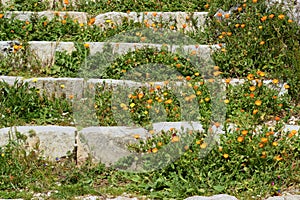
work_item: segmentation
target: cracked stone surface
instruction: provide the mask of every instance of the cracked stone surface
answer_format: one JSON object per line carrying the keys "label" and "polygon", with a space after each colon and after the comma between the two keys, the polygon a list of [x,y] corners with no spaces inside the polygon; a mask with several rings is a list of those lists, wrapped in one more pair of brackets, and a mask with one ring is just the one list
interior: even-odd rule
{"label": "cracked stone surface", "polygon": [[16,134],[15,136],[16,131],[27,136],[27,139],[24,146],[30,150],[37,149],[34,147],[38,147],[45,157],[49,157],[52,160],[62,157],[66,156],[67,152],[72,152],[74,148],[75,136],[74,138],[75,127],[48,126],[19,126],[11,128],[4,128],[0,129],[0,147],[8,143],[10,136],[12,139],[16,139]]}

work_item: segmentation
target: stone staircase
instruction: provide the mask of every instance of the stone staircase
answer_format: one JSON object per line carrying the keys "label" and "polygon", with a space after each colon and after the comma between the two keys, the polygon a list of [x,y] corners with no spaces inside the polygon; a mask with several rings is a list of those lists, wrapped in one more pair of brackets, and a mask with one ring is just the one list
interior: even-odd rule
{"label": "stone staircase", "polygon": [[[127,149],[127,144],[134,143],[138,141],[134,135],[139,135],[139,138],[144,139],[151,136],[146,128],[140,127],[127,127],[123,126],[107,127],[95,127],[93,126],[81,128],[68,126],[25,126],[9,127],[0,129],[0,146],[6,144],[11,136],[14,138],[17,131],[27,136],[25,147],[32,150],[38,145],[45,156],[53,160],[62,159],[68,155],[72,155],[78,164],[83,163],[90,155],[95,162],[102,162],[109,166],[123,157],[130,155]],[[128,13],[112,12],[100,14],[92,18],[88,13],[78,12],[45,11],[41,12],[27,12],[12,11],[4,13],[4,18],[12,18],[24,21],[30,21],[32,16],[46,17],[50,20],[57,16],[62,19],[67,16],[75,20],[79,23],[87,24],[92,23],[105,29],[114,25],[121,26],[124,18],[139,23],[147,23],[151,27],[153,23],[168,23],[177,30],[193,31],[195,26],[203,29],[207,12],[201,12],[190,13],[182,12],[132,12]],[[30,87],[34,87],[50,95],[57,97],[74,95],[81,98],[86,87],[96,83],[105,83],[111,86],[125,85],[129,87],[137,87],[139,83],[130,81],[106,79],[90,79],[86,80],[82,77],[73,78],[67,77],[62,78],[44,77],[35,77],[33,73],[32,78],[28,78],[13,76],[0,76],[1,80],[6,82],[11,85],[18,81],[28,82]],[[55,52],[64,52],[71,53],[76,50],[74,42],[52,41],[30,41],[27,46],[41,63],[41,67],[51,66],[55,59]],[[146,47],[155,47],[159,49],[165,47],[171,52],[175,52],[181,48],[188,54],[195,51],[197,55],[202,53],[206,54],[211,52],[215,48],[219,48],[219,45],[170,45],[151,43],[128,43],[122,42],[112,42],[113,51],[120,55]],[[184,122],[161,122],[153,124],[153,131],[157,133],[170,130],[171,127],[180,130],[194,129],[200,131],[204,129],[201,124],[197,122],[190,123]],[[85,42],[88,44],[91,56],[104,51],[105,42]],[[0,51],[4,53],[4,49],[12,48],[15,41],[0,41]],[[300,126],[286,125],[283,131],[295,130],[299,130]],[[279,83],[279,89],[281,95],[288,91],[283,87],[285,83]],[[226,196],[206,198],[208,199],[235,199],[237,198]],[[236,79],[232,79],[230,84],[243,84],[244,80]],[[214,131],[222,134],[222,129],[213,126]],[[220,80],[220,85],[225,86],[225,80]],[[191,198],[190,199],[204,199],[204,197]],[[198,22],[192,25],[192,21]],[[1,3],[7,3],[5,0]],[[266,81],[267,84],[272,81]]]}

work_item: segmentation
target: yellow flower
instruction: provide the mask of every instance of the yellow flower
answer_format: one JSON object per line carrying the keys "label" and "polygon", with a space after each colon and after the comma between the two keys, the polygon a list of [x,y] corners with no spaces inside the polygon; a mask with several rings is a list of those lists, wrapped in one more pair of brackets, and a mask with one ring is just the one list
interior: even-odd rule
{"label": "yellow flower", "polygon": [[266,43],[263,41],[262,41],[258,44],[263,45]]}
{"label": "yellow flower", "polygon": [[201,149],[205,149],[207,147],[207,143],[204,143],[200,145],[200,147]]}
{"label": "yellow flower", "polygon": [[164,144],[162,142],[158,142],[157,145],[158,146],[162,146]]}
{"label": "yellow flower", "polygon": [[226,160],[229,156],[228,154],[223,154],[223,156]]}
{"label": "yellow flower", "polygon": [[6,155],[3,153],[0,155],[3,157]]}
{"label": "yellow flower", "polygon": [[230,100],[226,99],[225,98],[224,103],[228,104],[230,102],[228,101]]}
{"label": "yellow flower", "polygon": [[281,161],[283,158],[279,155],[278,155],[274,157],[274,160],[279,161]]}
{"label": "yellow flower", "polygon": [[220,152],[224,149],[220,146],[219,145],[219,150],[218,148],[219,152]]}
{"label": "yellow flower", "polygon": [[131,103],[130,106],[132,109],[135,105],[135,103]]}
{"label": "yellow flower", "polygon": [[254,86],[250,86],[249,90],[253,92],[254,90],[255,92],[256,87]]}
{"label": "yellow flower", "polygon": [[133,137],[136,139],[139,139],[140,137],[140,135],[139,134],[135,134]]}
{"label": "yellow flower", "polygon": [[200,75],[198,71],[197,73],[196,71],[195,76],[199,76]]}
{"label": "yellow flower", "polygon": [[82,27],[85,25],[82,23],[80,23],[79,26]]}
{"label": "yellow flower", "polygon": [[85,48],[89,48],[91,46],[87,43],[85,43],[84,46]]}
{"label": "yellow flower", "polygon": [[257,27],[260,29],[261,29],[264,27],[262,26]]}
{"label": "yellow flower", "polygon": [[197,140],[196,143],[197,144],[199,145],[201,142],[200,140]]}
{"label": "yellow flower", "polygon": [[273,142],[272,145],[274,146],[278,146],[278,142]]}
{"label": "yellow flower", "polygon": [[227,79],[225,79],[225,83],[228,84],[230,83],[231,79],[229,78]]}
{"label": "yellow flower", "polygon": [[288,23],[292,23],[294,21],[290,19],[289,18]]}
{"label": "yellow flower", "polygon": [[281,13],[278,17],[278,19],[282,20],[283,19],[286,17],[282,14]]}
{"label": "yellow flower", "polygon": [[165,104],[170,104],[174,101],[171,99],[169,99],[165,101]]}
{"label": "yellow flower", "polygon": [[263,151],[262,154],[261,158],[266,158],[266,151]]}
{"label": "yellow flower", "polygon": [[255,103],[255,105],[260,106],[262,103],[262,101],[260,100],[256,100]]}
{"label": "yellow flower", "polygon": [[289,89],[291,87],[287,84],[285,84],[284,87],[285,89]]}
{"label": "yellow flower", "polygon": [[64,86],[66,85],[62,84],[60,85],[61,89],[64,89],[66,87]]}
{"label": "yellow flower", "polygon": [[196,93],[198,96],[202,94],[202,92],[201,91],[197,91]]}
{"label": "yellow flower", "polygon": [[177,136],[172,137],[172,141],[171,139],[172,142],[177,142],[181,139]]}
{"label": "yellow flower", "polygon": [[278,84],[279,82],[279,80],[277,79],[273,79],[272,83],[273,81],[273,84]]}
{"label": "yellow flower", "polygon": [[204,99],[206,102],[210,101],[210,99],[211,98],[207,97]]}
{"label": "yellow flower", "polygon": [[32,81],[33,82],[35,83],[39,80],[37,78],[33,78]]}

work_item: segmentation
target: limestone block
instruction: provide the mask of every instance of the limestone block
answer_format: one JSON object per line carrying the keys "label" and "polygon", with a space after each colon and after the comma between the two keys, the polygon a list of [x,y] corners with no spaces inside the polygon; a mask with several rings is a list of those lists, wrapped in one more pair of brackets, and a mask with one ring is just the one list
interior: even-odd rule
{"label": "limestone block", "polygon": [[46,157],[50,158],[51,160],[55,160],[56,158],[60,158],[67,155],[67,152],[72,152],[74,148],[75,137],[74,134],[76,129],[73,127],[48,126],[47,126],[21,126],[17,127],[9,128],[4,128],[0,129],[0,135],[1,139],[0,142],[0,146],[4,146],[8,143],[10,136],[12,139],[16,139],[15,133],[18,132],[28,137],[25,143],[25,147],[29,149],[36,149],[37,146],[39,151]]}

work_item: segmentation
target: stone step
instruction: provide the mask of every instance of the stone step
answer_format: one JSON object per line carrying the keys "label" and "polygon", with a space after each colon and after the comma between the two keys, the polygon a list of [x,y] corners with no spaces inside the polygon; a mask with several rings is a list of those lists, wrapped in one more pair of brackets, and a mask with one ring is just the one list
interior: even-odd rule
{"label": "stone step", "polygon": [[[90,52],[89,56],[93,56],[98,52],[103,53],[108,43],[109,43],[112,48],[112,53],[120,55],[139,49],[148,48],[155,48],[160,49],[163,47],[168,49],[168,51],[174,53],[178,50],[182,50],[187,53],[194,51],[198,55],[206,55],[211,53],[215,49],[220,47],[217,45],[182,45],[184,46],[176,45],[164,44],[138,43],[134,43],[122,42],[122,36],[120,42],[86,42],[89,46]],[[35,41],[29,41],[27,47],[32,54],[33,57],[41,62],[42,66],[50,66],[54,64],[55,58],[55,51],[70,53],[76,50],[74,42],[67,42]],[[15,44],[21,44],[17,41],[0,41],[0,53],[6,55],[10,52],[12,52]]]}
{"label": "stone step", "polygon": [[[29,86],[38,89],[41,93],[45,92],[49,96],[58,98],[63,97],[71,97],[69,96],[77,97],[79,100],[82,96],[89,86],[90,87],[99,84],[112,89],[125,86],[131,88],[137,88],[140,86],[144,86],[149,87],[152,85],[157,85],[162,86],[166,85],[165,82],[155,82],[147,83],[139,82],[128,80],[100,79],[92,79],[84,80],[84,78],[51,78],[53,77],[46,78],[42,77],[26,79],[22,77],[0,76],[0,80],[5,82],[12,86],[13,86],[16,81],[22,83],[28,82]],[[275,87],[271,80],[265,80],[264,83],[269,87],[278,91],[280,96],[285,94],[289,91],[284,87],[285,83],[279,83]],[[235,85],[243,84],[246,81],[243,79],[231,79],[230,84]],[[225,88],[226,83],[226,79],[222,79],[218,84]],[[187,81],[180,81],[176,82],[176,85],[180,85],[183,84],[183,86],[187,85]],[[254,85],[257,82],[252,81]],[[172,84],[168,86],[172,88]]]}
{"label": "stone step", "polygon": [[[207,12],[132,12],[128,13],[118,12],[112,12],[102,13],[92,17],[87,13],[83,12],[65,11],[44,11],[40,12],[22,11],[5,11],[3,18],[13,18],[18,19],[24,21],[30,21],[32,15],[36,15],[40,18],[45,16],[50,20],[57,16],[63,19],[66,15],[77,21],[78,23],[91,24],[105,28],[106,27],[110,27],[113,25],[122,25],[123,20],[127,19],[130,21],[148,24],[150,28],[154,22],[157,25],[161,23],[163,24],[167,24],[170,26],[174,26],[174,29],[179,29],[194,30],[196,26],[201,29],[204,27],[205,20],[207,16]],[[194,24],[193,25],[192,21],[197,23]]]}
{"label": "stone step", "polygon": [[[162,131],[166,132],[173,128],[179,131],[195,130],[199,131],[203,131],[202,125],[198,122],[194,122],[190,123],[186,122],[160,122],[158,123],[153,123],[153,132],[150,132],[141,127],[128,127],[124,126],[102,127],[87,127],[80,130],[74,127],[52,126],[19,126],[8,128],[4,128],[0,129],[0,146],[6,145],[10,139],[16,139],[16,131],[27,137],[24,144],[23,144],[26,149],[36,151],[40,153],[51,160],[58,160],[65,157],[72,154],[79,164],[83,162],[90,156],[94,162],[101,162],[108,166],[114,163],[119,159],[130,154],[127,148],[127,144],[132,144],[138,142],[136,138],[145,139],[151,135],[156,134]],[[294,130],[299,131],[300,126],[294,125],[285,125],[282,130],[286,132]],[[213,126],[212,129],[218,133],[222,133],[222,131]]]}

